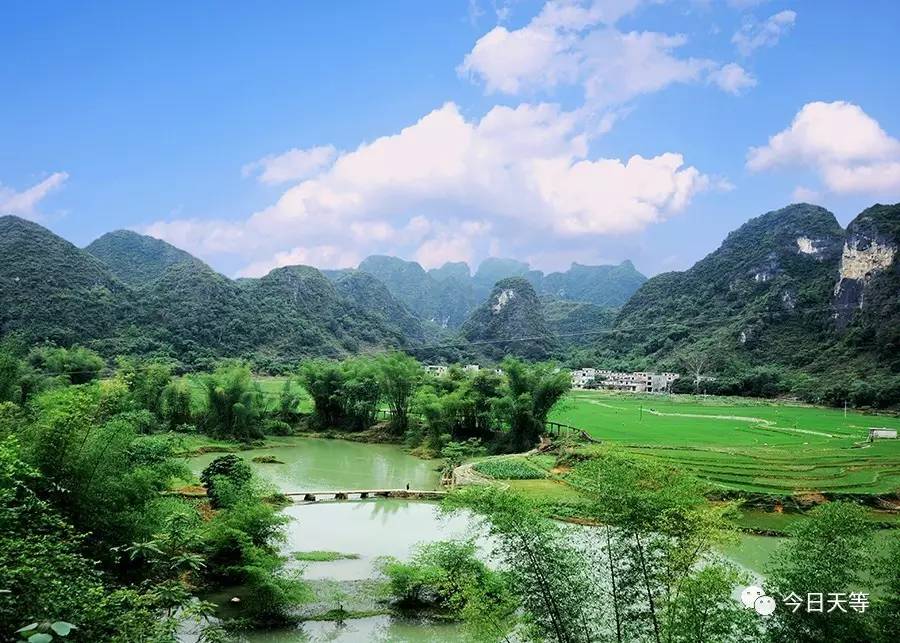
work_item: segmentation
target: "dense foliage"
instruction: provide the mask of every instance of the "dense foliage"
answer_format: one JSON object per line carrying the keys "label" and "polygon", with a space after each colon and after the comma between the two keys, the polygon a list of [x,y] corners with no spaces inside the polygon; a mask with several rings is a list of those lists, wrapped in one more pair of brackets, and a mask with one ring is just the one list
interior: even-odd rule
{"label": "dense foliage", "polygon": [[[895,641],[898,630],[896,619],[900,606],[897,579],[897,554],[900,549],[900,538],[893,538],[886,551],[880,551],[873,538],[874,530],[863,509],[850,503],[836,502],[811,510],[809,519],[795,526],[791,538],[777,554],[764,585],[768,594],[776,597],[801,596],[805,602],[808,596],[821,593],[826,606],[822,611],[780,609],[772,616],[771,639],[778,642],[811,643],[815,641]],[[864,613],[851,608],[845,603],[841,609],[832,609],[834,593],[841,594],[846,601],[852,594],[860,592],[873,597],[873,604]]]}
{"label": "dense foliage", "polygon": [[[206,640],[220,640],[219,629],[209,621],[215,606],[193,598],[194,591],[239,583],[246,587],[244,615],[253,623],[276,624],[288,619],[286,608],[307,596],[303,585],[284,571],[275,547],[284,520],[267,499],[273,492],[258,481],[245,466],[218,462],[205,473],[211,502],[191,500],[167,494],[174,481],[191,479],[178,454],[180,439],[165,431],[175,420],[172,414],[190,416],[190,398],[173,405],[184,392],[166,364],[122,361],[114,378],[73,384],[82,366],[51,372],[53,361],[94,363],[96,356],[88,352],[42,347],[39,360],[28,354],[30,364],[7,350],[0,351],[0,380],[6,401],[0,402],[0,591],[0,627],[0,640],[10,640],[19,628],[34,640],[43,639],[56,623],[73,624],[65,636],[70,641],[174,641],[180,622],[198,618]],[[203,406],[196,411],[212,434],[234,430],[234,419]],[[230,366],[210,377],[211,381],[243,384],[240,367]],[[23,397],[23,380],[40,381]],[[232,423],[223,428],[213,425],[213,418]],[[34,368],[48,368],[47,376]]]}
{"label": "dense foliage", "polygon": [[126,230],[117,230],[103,235],[87,246],[85,251],[102,261],[119,280],[133,287],[148,283],[160,277],[169,267],[182,263],[202,265],[201,261],[188,253],[158,239]]}
{"label": "dense foliage", "polygon": [[409,342],[394,320],[390,320],[345,297],[315,268],[295,266],[275,270],[264,278],[233,281],[217,273],[197,259],[161,241],[122,231],[106,235],[84,252],[36,224],[11,216],[0,217],[0,337],[17,333],[27,345],[48,340],[62,346],[85,345],[108,357],[125,354],[147,357],[161,357],[193,365],[210,366],[219,358],[245,356],[268,370],[277,371],[300,358],[312,355],[338,356],[368,346],[401,346]]}
{"label": "dense foliage", "polygon": [[399,352],[369,358],[361,357],[339,362],[316,360],[306,362],[300,368],[299,379],[313,400],[313,422],[318,429],[362,430],[373,426],[381,403],[386,406],[387,427],[396,436],[404,436],[410,446],[419,446],[436,456],[452,441],[480,440],[498,450],[521,450],[537,443],[548,414],[570,387],[569,377],[565,372],[544,364],[530,365],[514,358],[505,359],[498,371],[484,369],[469,373],[454,366],[442,377],[427,376],[417,361]]}
{"label": "dense foliage", "polygon": [[[389,580],[389,590],[395,605],[405,609],[419,609],[426,608],[440,611],[443,615],[453,618],[474,621],[480,624],[489,625],[484,617],[487,612],[505,622],[510,619],[517,605],[510,590],[508,575],[492,570],[477,557],[477,549],[474,542],[438,541],[419,546],[410,561],[406,562],[390,557],[379,560],[380,571]],[[487,630],[492,628],[480,627]]]}
{"label": "dense foliage", "polygon": [[496,283],[507,278],[522,278],[528,281],[537,293],[553,299],[564,299],[591,304],[603,309],[622,306],[646,279],[628,260],[619,265],[587,266],[574,263],[568,271],[547,274],[530,268],[528,264],[512,259],[490,258],[484,260],[473,276],[468,265],[460,262],[451,263],[426,271],[417,263],[386,256],[371,256],[359,265],[359,271],[371,274],[384,284],[395,298],[406,305],[421,319],[430,320],[448,328],[459,328],[475,310],[477,306],[488,298]]}

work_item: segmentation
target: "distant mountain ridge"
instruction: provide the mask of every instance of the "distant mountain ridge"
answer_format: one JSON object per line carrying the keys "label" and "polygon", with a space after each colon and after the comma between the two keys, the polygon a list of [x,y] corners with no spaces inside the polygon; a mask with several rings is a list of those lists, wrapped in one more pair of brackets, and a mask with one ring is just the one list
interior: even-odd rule
{"label": "distant mountain ridge", "polygon": [[531,283],[525,277],[508,277],[497,282],[487,300],[476,309],[462,327],[460,332],[463,338],[474,345],[474,350],[494,359],[499,359],[508,354],[517,355],[531,359],[549,359],[559,347],[545,319],[542,305]]}
{"label": "distant mountain ridge", "polygon": [[[900,204],[871,206],[843,229],[829,210],[808,204],[795,204],[752,219],[728,235],[719,248],[683,272],[664,273],[647,280],[627,261],[617,266],[573,266],[565,272],[543,274],[516,260],[489,259],[474,273],[461,261],[426,271],[419,264],[388,256],[369,256],[357,270],[322,271],[306,266],[279,267],[260,279],[228,279],[194,257],[162,241],[123,231],[107,234],[82,250],[33,222],[13,216],[0,216],[0,338],[15,334],[28,343],[85,344],[109,356],[124,354],[170,357],[202,366],[224,357],[247,357],[261,369],[280,370],[307,356],[338,356],[391,347],[409,350],[423,359],[496,359],[509,352],[536,359],[567,356],[579,362],[617,364],[625,368],[681,368],[691,356],[706,355],[715,373],[774,367],[818,377],[825,372],[845,388],[867,374],[900,376]],[[615,307],[632,287],[637,289],[620,308]],[[497,277],[482,301],[479,294]]]}
{"label": "distant mountain ridge", "polygon": [[[134,354],[171,357],[193,364],[204,364],[223,357],[246,357],[265,368],[276,368],[310,355],[339,356],[371,347],[405,347],[425,336],[400,327],[402,322],[346,297],[316,268],[301,266],[279,268],[260,279],[230,280],[191,255],[159,240],[122,230],[105,235],[82,250],[35,223],[12,216],[0,217],[0,337],[13,333],[29,344],[49,341],[65,345],[85,344],[107,355]],[[399,301],[383,305],[400,307]]]}
{"label": "distant mountain ridge", "polygon": [[[489,295],[498,281],[514,277],[524,278],[531,283],[537,294],[609,308],[620,308],[647,279],[627,260],[617,265],[588,266],[575,263],[566,271],[547,274],[530,268],[530,264],[512,259],[486,258],[473,274],[465,262],[454,262],[426,271],[418,263],[388,256],[374,255],[361,262],[357,270],[373,275],[385,285],[393,296],[404,303],[419,316],[447,328],[458,328]],[[331,273],[332,278],[341,271]]]}
{"label": "distant mountain ridge", "polygon": [[33,222],[13,216],[1,216],[0,221],[0,335],[19,333],[27,338],[46,339],[62,343],[72,343],[87,337],[97,337],[110,333],[120,322],[131,302],[130,292],[127,286],[115,277],[100,260]]}

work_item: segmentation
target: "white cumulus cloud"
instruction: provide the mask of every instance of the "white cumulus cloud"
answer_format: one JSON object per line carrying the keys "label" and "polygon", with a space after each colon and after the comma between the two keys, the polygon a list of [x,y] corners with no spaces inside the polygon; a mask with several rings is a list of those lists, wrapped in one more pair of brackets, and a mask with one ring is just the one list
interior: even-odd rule
{"label": "white cumulus cloud", "polygon": [[750,20],[744,23],[739,31],[733,35],[732,42],[743,56],[749,56],[756,50],[763,47],[771,47],[777,44],[783,36],[791,30],[795,23],[797,15],[793,10],[784,10],[771,16],[762,23]]}
{"label": "white cumulus cloud", "polygon": [[28,218],[38,218],[37,205],[52,192],[58,189],[65,183],[69,176],[66,172],[55,172],[40,182],[22,191],[16,191],[0,184],[0,215],[7,214],[13,214]]}
{"label": "white cumulus cloud", "polygon": [[687,36],[649,31],[620,31],[615,25],[618,20],[646,2],[635,0],[608,1],[594,0],[550,0],[526,26],[513,30],[499,25],[480,38],[458,67],[458,72],[484,84],[486,92],[512,94],[551,90],[558,86],[578,85],[582,87],[588,104],[593,108],[622,104],[640,95],[655,92],[677,83],[692,83],[706,79],[730,93],[736,93],[756,83],[744,69],[734,64],[723,67],[711,59],[679,56],[677,51],[687,43]]}
{"label": "white cumulus cloud", "polygon": [[676,153],[662,153],[652,157],[590,158],[588,154],[589,125],[579,112],[568,112],[553,104],[522,104],[517,107],[495,106],[479,119],[466,119],[454,103],[446,103],[395,134],[375,139],[339,156],[327,167],[286,190],[274,204],[240,221],[171,220],[152,223],[144,231],[201,254],[232,254],[245,259],[243,274],[256,274],[268,267],[294,261],[323,262],[336,265],[376,251],[413,256],[428,265],[483,256],[493,244],[539,244],[567,238],[636,232],[681,212],[695,195],[709,186],[709,179]]}
{"label": "white cumulus cloud", "polygon": [[708,81],[717,84],[720,88],[729,93],[736,95],[757,84],[757,80],[742,67],[735,63],[729,63],[716,70],[709,75]]}
{"label": "white cumulus cloud", "polygon": [[350,249],[334,245],[320,245],[308,247],[298,246],[286,251],[276,253],[273,257],[253,262],[240,271],[239,276],[244,277],[262,277],[275,268],[296,265],[309,265],[321,268],[340,268],[355,267],[363,258]]}
{"label": "white cumulus cloud", "polygon": [[243,166],[242,172],[245,177],[258,173],[258,181],[267,184],[277,184],[304,179],[310,176],[331,164],[337,154],[336,148],[330,145],[303,149],[295,148],[281,154],[267,156]]}
{"label": "white cumulus cloud", "polygon": [[747,166],[750,170],[759,171],[788,166],[811,168],[819,174],[826,188],[836,193],[900,193],[900,141],[886,133],[876,121],[855,104],[842,101],[808,103],[801,108],[788,128],[770,137],[767,145],[749,149]]}

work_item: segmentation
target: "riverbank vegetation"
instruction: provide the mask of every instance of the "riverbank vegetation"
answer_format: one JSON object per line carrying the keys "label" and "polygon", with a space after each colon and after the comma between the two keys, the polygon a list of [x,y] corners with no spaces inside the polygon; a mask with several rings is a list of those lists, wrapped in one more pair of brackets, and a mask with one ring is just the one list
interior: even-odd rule
{"label": "riverbank vegetation", "polygon": [[[622,451],[613,451],[574,467],[585,501],[584,508],[600,526],[588,529],[550,521],[528,497],[493,487],[469,487],[450,496],[444,506],[449,512],[461,509],[477,512],[487,534],[503,601],[490,604],[475,603],[462,615],[473,632],[491,631],[486,640],[560,641],[570,643],[605,641],[823,641],[894,641],[899,604],[896,561],[900,539],[891,539],[887,547],[879,547],[860,507],[839,501],[812,510],[808,519],[792,528],[793,538],[780,548],[768,570],[763,589],[780,603],[775,617],[765,620],[733,599],[734,588],[750,584],[747,574],[721,557],[717,546],[734,538],[732,522],[733,505],[707,503],[704,483],[654,461]],[[864,593],[868,609],[821,613],[791,610],[781,602],[792,592],[800,596]],[[428,576],[428,566],[413,559],[398,577]],[[391,586],[399,597],[407,585]]]}
{"label": "riverbank vegetation", "polygon": [[312,425],[319,428],[341,428],[349,432],[359,431],[373,425],[383,402],[388,408],[387,425],[391,434],[404,439],[409,446],[437,456],[451,443],[479,440],[494,452],[514,452],[531,448],[538,441],[548,414],[570,388],[568,375],[548,364],[529,364],[510,357],[501,363],[502,374],[491,370],[480,370],[472,374],[454,366],[442,377],[429,376],[413,358],[396,353],[370,358],[354,358],[343,362],[309,361],[300,368],[299,379],[313,400]]}
{"label": "riverbank vegetation", "polygon": [[22,632],[22,637],[44,635],[42,623],[64,622],[74,625],[66,641],[173,641],[180,622],[197,619],[205,640],[220,640],[224,634],[212,616],[216,606],[196,598],[201,591],[239,583],[246,587],[246,619],[253,625],[282,623],[289,618],[287,608],[305,597],[304,585],[284,571],[276,548],[284,519],[268,499],[272,492],[241,462],[213,462],[203,479],[211,490],[210,497],[193,499],[166,494],[174,482],[192,478],[177,456],[179,439],[164,431],[177,421],[200,419],[211,434],[247,434],[258,418],[245,408],[255,403],[244,394],[234,394],[245,382],[231,367],[210,376],[210,406],[198,413],[187,413],[184,387],[165,366],[123,363],[113,378],[100,380],[97,359],[87,351],[52,349],[21,359],[9,350],[2,355],[0,414],[0,591],[0,640],[13,640],[18,629],[39,624]]}

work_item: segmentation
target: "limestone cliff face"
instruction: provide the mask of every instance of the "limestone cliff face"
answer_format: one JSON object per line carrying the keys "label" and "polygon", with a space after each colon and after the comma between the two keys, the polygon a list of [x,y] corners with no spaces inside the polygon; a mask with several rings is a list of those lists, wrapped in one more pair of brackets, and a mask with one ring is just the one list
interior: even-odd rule
{"label": "limestone cliff face", "polygon": [[876,205],[860,214],[848,227],[833,296],[834,315],[838,328],[845,328],[853,319],[857,312],[866,308],[870,294],[876,295],[875,303],[879,305],[890,304],[892,298],[896,306],[898,279],[897,255],[900,244],[900,206],[886,206]]}

